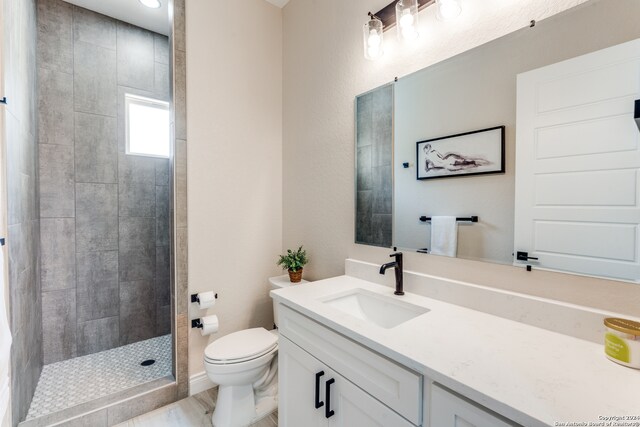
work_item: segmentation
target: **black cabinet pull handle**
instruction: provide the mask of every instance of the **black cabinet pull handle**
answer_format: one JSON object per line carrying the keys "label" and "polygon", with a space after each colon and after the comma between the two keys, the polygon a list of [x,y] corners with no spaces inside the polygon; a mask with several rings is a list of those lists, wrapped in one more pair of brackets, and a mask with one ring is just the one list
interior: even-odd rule
{"label": "black cabinet pull handle", "polygon": [[518,251],[516,254],[516,259],[519,261],[537,260],[540,258],[534,257],[530,257],[528,252]]}
{"label": "black cabinet pull handle", "polygon": [[335,384],[335,379],[332,378],[326,382],[326,399],[325,399],[327,404],[325,408],[325,418],[329,418],[335,414],[335,411],[334,411],[330,409],[331,403],[331,386],[334,382]]}
{"label": "black cabinet pull handle", "polygon": [[320,377],[324,376],[324,371],[321,371],[315,374],[315,408],[317,409],[323,406],[324,404],[325,403],[320,401]]}

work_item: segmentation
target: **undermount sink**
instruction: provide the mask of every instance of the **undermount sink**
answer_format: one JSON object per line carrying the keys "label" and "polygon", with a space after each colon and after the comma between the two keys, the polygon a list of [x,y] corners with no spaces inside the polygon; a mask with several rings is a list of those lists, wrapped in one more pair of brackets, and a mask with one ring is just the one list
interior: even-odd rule
{"label": "undermount sink", "polygon": [[323,299],[323,303],[342,311],[350,315],[367,322],[386,329],[392,328],[430,311],[427,308],[402,301],[394,297],[379,294],[362,289],[354,289],[344,293]]}

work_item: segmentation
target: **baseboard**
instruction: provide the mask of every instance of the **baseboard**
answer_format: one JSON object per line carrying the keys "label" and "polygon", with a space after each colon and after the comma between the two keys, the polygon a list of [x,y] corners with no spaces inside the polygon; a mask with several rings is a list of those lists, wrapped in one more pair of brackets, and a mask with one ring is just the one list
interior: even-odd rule
{"label": "baseboard", "polygon": [[205,371],[196,374],[191,376],[189,380],[189,395],[194,395],[207,390],[216,386],[208,377]]}

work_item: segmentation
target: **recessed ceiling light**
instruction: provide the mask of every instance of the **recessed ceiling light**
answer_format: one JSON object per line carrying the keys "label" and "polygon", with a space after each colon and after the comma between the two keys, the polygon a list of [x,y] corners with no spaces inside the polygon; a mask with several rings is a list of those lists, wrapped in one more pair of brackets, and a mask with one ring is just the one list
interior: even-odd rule
{"label": "recessed ceiling light", "polygon": [[141,4],[142,4],[147,7],[151,8],[156,9],[161,7],[161,3],[160,0],[139,0]]}

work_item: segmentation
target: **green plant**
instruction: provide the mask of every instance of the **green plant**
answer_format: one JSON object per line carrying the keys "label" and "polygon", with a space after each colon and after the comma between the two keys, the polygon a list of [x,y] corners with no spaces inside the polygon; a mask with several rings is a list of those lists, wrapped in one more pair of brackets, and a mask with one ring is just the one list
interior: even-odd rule
{"label": "green plant", "polygon": [[301,245],[297,250],[293,251],[290,248],[285,255],[280,255],[277,264],[278,265],[282,266],[283,269],[288,270],[295,272],[304,267],[308,262],[306,251],[305,251]]}

